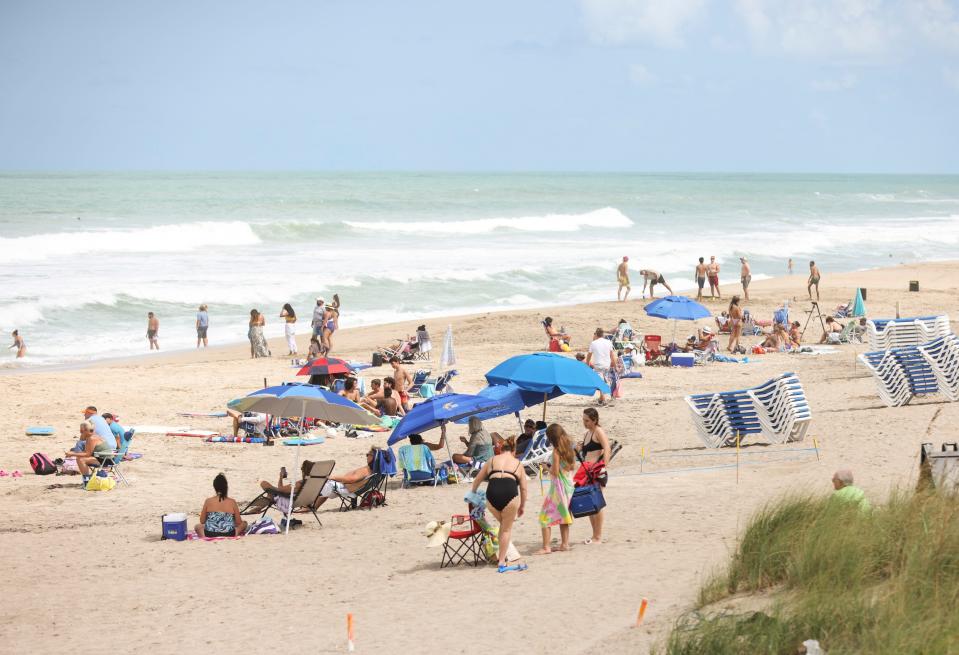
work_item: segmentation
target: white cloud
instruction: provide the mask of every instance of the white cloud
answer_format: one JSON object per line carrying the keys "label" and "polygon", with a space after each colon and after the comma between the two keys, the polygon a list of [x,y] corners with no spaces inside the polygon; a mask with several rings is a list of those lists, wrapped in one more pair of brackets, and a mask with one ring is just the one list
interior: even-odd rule
{"label": "white cloud", "polygon": [[636,63],[629,66],[629,78],[632,83],[640,86],[644,86],[652,84],[658,79],[645,65]]}
{"label": "white cloud", "polygon": [[857,85],[858,81],[857,77],[851,73],[847,72],[838,77],[814,80],[809,84],[814,90],[824,92],[833,92],[847,90],[853,88]]}
{"label": "white cloud", "polygon": [[593,41],[617,45],[634,42],[647,43],[667,47],[681,47],[683,43],[683,32],[702,12],[707,0],[580,0],[588,32]]}
{"label": "white cloud", "polygon": [[918,29],[922,35],[935,45],[959,53],[959,18],[955,9],[948,3],[943,0],[914,0],[908,4],[908,16],[911,21]]}

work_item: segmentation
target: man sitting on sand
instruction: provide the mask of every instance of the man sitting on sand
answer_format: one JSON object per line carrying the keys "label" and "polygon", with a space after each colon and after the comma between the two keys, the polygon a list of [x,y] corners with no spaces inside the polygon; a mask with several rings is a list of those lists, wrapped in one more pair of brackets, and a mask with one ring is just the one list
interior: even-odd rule
{"label": "man sitting on sand", "polygon": [[870,510],[870,504],[866,498],[863,490],[853,484],[854,480],[852,471],[848,469],[840,469],[835,472],[832,478],[832,483],[835,490],[830,498],[840,501],[857,505],[861,511],[866,512]]}
{"label": "man sitting on sand", "polygon": [[826,317],[825,322],[826,331],[823,333],[819,343],[822,344],[828,343],[832,344],[836,344],[840,343],[839,335],[843,330],[842,325],[832,317]]}

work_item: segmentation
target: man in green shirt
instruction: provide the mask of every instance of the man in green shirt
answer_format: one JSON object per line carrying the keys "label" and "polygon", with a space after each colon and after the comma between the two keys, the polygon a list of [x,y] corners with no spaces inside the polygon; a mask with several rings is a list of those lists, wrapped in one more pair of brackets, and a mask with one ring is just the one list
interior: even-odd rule
{"label": "man in green shirt", "polygon": [[840,469],[835,472],[832,478],[832,482],[835,490],[831,498],[858,505],[861,511],[866,512],[870,510],[870,504],[866,498],[863,490],[853,484],[854,479],[852,471],[848,469]]}

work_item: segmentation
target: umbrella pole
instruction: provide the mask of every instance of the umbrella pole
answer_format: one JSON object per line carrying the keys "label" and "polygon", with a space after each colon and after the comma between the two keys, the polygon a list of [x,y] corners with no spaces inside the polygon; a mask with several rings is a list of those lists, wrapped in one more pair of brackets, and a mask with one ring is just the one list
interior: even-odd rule
{"label": "umbrella pole", "polygon": [[546,420],[546,407],[548,399],[548,392],[544,392],[543,411],[543,417],[542,419],[544,423]]}
{"label": "umbrella pole", "polygon": [[[293,475],[291,479],[291,492],[290,492],[288,509],[286,519],[285,534],[288,535],[292,517],[292,506],[295,493],[295,487],[298,475],[298,467],[300,446],[298,444],[295,449],[295,455],[293,471]],[[306,401],[305,398],[302,402],[301,417],[301,422],[306,411],[305,410]]]}
{"label": "umbrella pole", "polygon": [[449,443],[449,438],[447,437],[445,441],[448,454],[452,468],[454,477],[454,478],[458,484],[459,482],[457,467],[456,463],[453,461],[452,454]]}
{"label": "umbrella pole", "polygon": [[519,412],[514,413],[517,419],[519,426],[519,432],[521,435],[524,431],[523,422],[521,416]]}

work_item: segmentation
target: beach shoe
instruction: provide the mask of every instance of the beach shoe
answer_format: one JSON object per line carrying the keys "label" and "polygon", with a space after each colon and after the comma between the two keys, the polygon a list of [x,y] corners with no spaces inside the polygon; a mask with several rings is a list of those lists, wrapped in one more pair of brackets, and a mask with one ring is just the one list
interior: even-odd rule
{"label": "beach shoe", "polygon": [[23,475],[19,470],[15,470],[11,475],[12,477],[17,478],[21,478],[24,476]]}
{"label": "beach shoe", "polygon": [[0,477],[6,477],[10,475],[5,471],[6,470],[1,469],[0,470]]}

